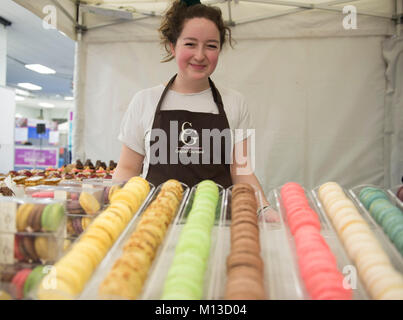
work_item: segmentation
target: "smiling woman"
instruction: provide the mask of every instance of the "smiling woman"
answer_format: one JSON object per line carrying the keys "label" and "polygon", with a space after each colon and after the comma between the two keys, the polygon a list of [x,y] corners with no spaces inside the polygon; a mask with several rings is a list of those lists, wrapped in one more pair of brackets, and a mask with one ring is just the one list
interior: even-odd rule
{"label": "smiling woman", "polygon": [[[244,99],[240,93],[222,87],[218,90],[211,78],[219,61],[219,56],[227,37],[231,45],[231,33],[229,28],[225,26],[220,9],[198,3],[188,3],[181,1],[175,1],[166,13],[159,29],[162,43],[167,54],[163,62],[175,60],[177,67],[177,72],[166,86],[161,85],[138,92],[134,97],[123,119],[119,138],[123,145],[121,154],[114,178],[120,180],[124,180],[141,173],[144,178],[156,185],[173,178],[182,182],[191,187],[203,180],[210,179],[226,188],[236,183],[244,182],[252,184],[262,191],[261,187],[252,170],[240,170],[250,166],[250,154],[245,155],[243,151],[250,150],[249,139],[251,125],[248,109]],[[238,156],[240,153],[246,161],[241,163]]]}

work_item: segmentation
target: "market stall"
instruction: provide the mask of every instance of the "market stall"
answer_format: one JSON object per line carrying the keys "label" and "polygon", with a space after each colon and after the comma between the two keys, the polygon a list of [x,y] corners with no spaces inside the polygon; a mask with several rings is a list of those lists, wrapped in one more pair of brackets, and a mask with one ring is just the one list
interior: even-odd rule
{"label": "market stall", "polygon": [[[232,23],[233,38],[237,41],[234,49],[225,48],[213,80],[219,84],[234,88],[246,96],[256,131],[256,172],[266,192],[290,179],[312,187],[324,181],[333,180],[349,185],[365,182],[389,186],[395,185],[400,181],[402,164],[402,108],[400,96],[402,70],[400,28],[396,14],[401,1],[367,1],[299,1],[291,3],[284,1],[267,1],[261,2],[245,1],[214,3],[222,9],[226,20]],[[75,88],[76,100],[73,158],[105,158],[106,153],[117,160],[121,147],[117,139],[121,119],[134,93],[144,88],[167,81],[174,70],[173,64],[160,64],[163,50],[159,45],[157,31],[160,15],[166,7],[166,2],[133,3],[113,1],[87,1],[75,9],[70,1],[58,1],[58,26],[63,29],[76,27],[77,34],[69,34],[77,43]],[[354,5],[358,12],[356,29],[345,29],[343,22],[352,24],[347,14],[341,11],[348,5]],[[42,9],[46,4],[55,5],[54,1],[33,2],[18,0],[17,2],[43,17]]]}
{"label": "market stall", "polygon": [[[28,173],[14,171],[0,177],[10,188],[5,195],[15,192],[21,197],[0,197],[0,295],[10,299],[89,299],[248,300],[329,300],[403,299],[403,188],[401,184],[403,112],[401,97],[403,40],[400,35],[401,1],[314,1],[218,2],[237,42],[233,49],[225,47],[214,80],[219,85],[235,88],[246,96],[254,125],[256,175],[264,186],[265,196],[252,184],[239,182],[226,188],[207,178],[191,187],[176,179],[168,179],[157,185],[137,175],[123,182],[112,179],[116,165],[99,162],[94,166],[90,159],[117,159],[121,148],[117,138],[121,119],[134,93],[144,88],[166,81],[175,70],[172,64],[160,64],[162,53],[158,40],[159,15],[165,8],[166,2],[121,4],[116,1],[87,1],[76,7],[69,1],[40,1],[34,6],[27,1],[17,0],[39,15],[41,6],[52,3],[66,19],[63,28],[77,30],[69,35],[77,41],[73,158],[88,159],[83,166],[80,160],[59,169],[33,170]],[[346,23],[343,7],[352,3],[358,11],[356,29],[352,20]]]}

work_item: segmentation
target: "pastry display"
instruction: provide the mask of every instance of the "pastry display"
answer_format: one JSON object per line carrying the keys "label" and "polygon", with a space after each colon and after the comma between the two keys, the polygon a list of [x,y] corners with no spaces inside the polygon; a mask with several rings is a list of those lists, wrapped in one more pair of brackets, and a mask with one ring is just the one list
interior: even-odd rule
{"label": "pastry display", "polygon": [[294,239],[300,274],[308,293],[313,300],[348,300],[352,299],[352,292],[351,288],[345,288],[343,284],[344,277],[342,273],[338,270],[336,258],[330,249],[324,238],[320,233],[321,227],[317,213],[310,206],[304,190],[298,183],[291,182],[285,184],[281,189],[281,195],[285,209],[288,224]]}
{"label": "pastry display", "polygon": [[[403,276],[393,266],[387,254],[371,229],[359,212],[352,201],[346,196],[342,188],[336,182],[329,182],[320,186],[318,193],[326,212],[337,232],[349,256],[357,268],[358,274],[366,288],[370,296],[374,299],[384,299],[389,300],[394,299],[403,300]],[[382,195],[380,198],[373,197],[373,202],[385,200]],[[367,202],[370,208],[372,204]],[[369,194],[366,198],[370,198]]]}
{"label": "pastry display", "polygon": [[133,177],[126,183],[124,187],[114,193],[108,208],[99,214],[87,228],[80,238],[73,244],[71,248],[54,266],[54,272],[52,276],[56,278],[55,287],[51,288],[46,286],[46,282],[53,279],[46,279],[52,275],[45,276],[38,289],[37,296],[40,299],[74,299],[82,290],[96,268],[102,260],[141,205],[150,191],[150,186],[147,181],[139,177]]}
{"label": "pastry display", "polygon": [[359,194],[359,198],[371,215],[382,228],[386,234],[393,243],[399,252],[403,255],[403,212],[391,202],[385,192],[379,188],[369,187],[364,187]]}
{"label": "pastry display", "polygon": [[225,300],[261,300],[266,298],[264,287],[263,275],[264,275],[263,261],[260,254],[260,248],[259,231],[257,213],[257,204],[253,187],[248,184],[239,183],[235,185],[232,190],[231,203],[231,249],[226,261],[227,275],[225,294]]}
{"label": "pastry display", "polygon": [[156,198],[147,208],[142,215],[134,231],[124,246],[122,255],[114,264],[112,268],[100,286],[99,291],[99,296],[103,298],[115,298],[136,299],[141,291],[156,253],[165,236],[167,229],[174,218],[182,199],[183,189],[181,183],[175,180],[169,180],[162,185],[161,189]]}
{"label": "pastry display", "polygon": [[217,206],[219,198],[219,191],[217,186],[212,180],[204,180],[198,184],[195,193],[192,206],[186,220],[186,222],[181,232],[175,248],[175,254],[164,283],[162,298],[164,300],[199,300],[203,298],[204,277],[210,252],[211,236],[211,231],[214,224]]}
{"label": "pastry display", "polygon": [[30,187],[40,185],[56,185],[64,181],[71,181],[69,180],[81,181],[85,179],[112,179],[112,176],[117,165],[112,159],[110,162],[108,167],[104,161],[97,160],[95,167],[91,160],[87,159],[84,165],[79,159],[73,164],[64,165],[59,168],[49,167],[44,170],[42,169],[34,169],[28,170],[24,169],[18,171],[12,170],[5,174],[0,172],[0,182],[4,180],[9,176],[18,185]]}
{"label": "pastry display", "polygon": [[14,196],[15,194],[9,187],[5,186],[1,186],[0,189],[0,195],[10,197],[10,196]]}
{"label": "pastry display", "polygon": [[41,184],[45,177],[43,176],[32,176],[32,177],[25,179],[24,184],[26,186],[35,186]]}

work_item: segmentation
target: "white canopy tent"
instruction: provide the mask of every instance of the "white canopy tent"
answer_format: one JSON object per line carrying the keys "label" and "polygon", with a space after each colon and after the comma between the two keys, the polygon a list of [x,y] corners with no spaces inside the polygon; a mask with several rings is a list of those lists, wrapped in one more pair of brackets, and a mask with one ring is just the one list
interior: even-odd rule
{"label": "white canopy tent", "polygon": [[[247,99],[256,134],[256,173],[266,192],[288,181],[296,181],[309,188],[330,180],[336,181],[347,187],[364,183],[371,183],[387,187],[398,184],[403,173],[403,41],[401,30],[403,0],[358,0],[354,1],[306,0],[283,1],[279,0],[223,1],[201,1],[220,7],[237,43],[234,48],[225,48],[213,78],[216,83],[240,91]],[[167,5],[167,1],[103,0],[72,1],[68,0],[13,0],[42,17],[47,16],[42,10],[47,4],[57,7],[57,27],[77,41],[75,80],[74,159],[118,160],[121,146],[117,138],[121,119],[133,95],[139,90],[166,82],[175,72],[175,62],[160,64],[163,53],[157,31],[161,16]],[[357,29],[346,29],[346,23],[351,22],[351,9],[357,9]],[[350,11],[343,14],[344,7]]]}

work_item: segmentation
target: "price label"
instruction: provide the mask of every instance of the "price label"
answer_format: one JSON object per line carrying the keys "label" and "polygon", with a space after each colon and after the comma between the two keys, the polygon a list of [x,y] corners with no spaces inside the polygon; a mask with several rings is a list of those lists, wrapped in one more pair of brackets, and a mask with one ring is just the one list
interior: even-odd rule
{"label": "price label", "polygon": [[54,199],[59,200],[66,201],[67,199],[67,191],[61,190],[55,190],[54,193]]}
{"label": "price label", "polygon": [[13,264],[14,262],[14,234],[0,234],[0,263],[9,264]]}
{"label": "price label", "polygon": [[0,231],[7,232],[12,232],[12,233],[16,232],[16,221],[17,203],[13,202],[0,202]]}

